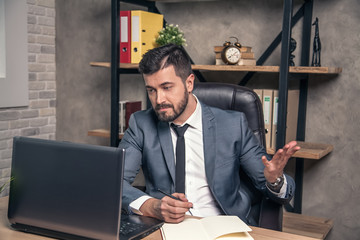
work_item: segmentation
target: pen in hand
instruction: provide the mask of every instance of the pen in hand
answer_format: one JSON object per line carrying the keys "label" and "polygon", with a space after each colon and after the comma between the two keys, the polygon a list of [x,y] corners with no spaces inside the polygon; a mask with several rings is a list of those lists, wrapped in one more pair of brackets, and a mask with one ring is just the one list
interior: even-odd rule
{"label": "pen in hand", "polygon": [[[182,200],[172,195],[161,190],[162,189],[157,189],[158,191],[167,196],[173,199],[181,201]],[[192,217],[193,215],[190,210],[189,208],[188,212],[191,214]]]}

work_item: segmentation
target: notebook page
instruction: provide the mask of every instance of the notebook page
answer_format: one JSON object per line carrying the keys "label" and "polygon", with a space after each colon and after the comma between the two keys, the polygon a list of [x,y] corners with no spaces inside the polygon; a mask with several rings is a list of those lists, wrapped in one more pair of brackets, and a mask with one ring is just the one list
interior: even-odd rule
{"label": "notebook page", "polygon": [[251,235],[247,232],[241,232],[239,233],[234,233],[223,235],[215,239],[218,240],[254,240]]}
{"label": "notebook page", "polygon": [[164,240],[192,240],[207,239],[207,235],[203,228],[202,224],[201,224],[200,220],[192,218],[184,218],[186,219],[182,222],[177,224],[165,223],[161,228],[161,232]]}
{"label": "notebook page", "polygon": [[251,228],[246,225],[239,217],[235,216],[214,216],[212,217],[207,217],[200,220],[201,221],[203,226],[209,237],[209,239],[215,239],[218,237],[226,234],[252,231]]}

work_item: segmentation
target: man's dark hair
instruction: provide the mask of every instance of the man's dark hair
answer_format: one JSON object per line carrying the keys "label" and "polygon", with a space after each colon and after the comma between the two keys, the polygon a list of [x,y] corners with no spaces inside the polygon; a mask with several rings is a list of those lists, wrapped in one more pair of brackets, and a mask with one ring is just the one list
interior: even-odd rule
{"label": "man's dark hair", "polygon": [[173,65],[176,75],[180,77],[184,82],[191,73],[192,73],[191,64],[190,58],[182,46],[180,46],[173,44],[168,44],[163,46],[156,48],[150,50],[144,54],[142,59],[139,64],[139,72],[142,74],[152,74],[160,70]]}

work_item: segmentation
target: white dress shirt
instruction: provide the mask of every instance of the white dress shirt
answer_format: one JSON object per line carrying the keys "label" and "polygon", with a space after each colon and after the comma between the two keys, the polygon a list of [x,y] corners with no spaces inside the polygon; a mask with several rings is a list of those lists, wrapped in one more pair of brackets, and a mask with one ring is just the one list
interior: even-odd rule
{"label": "white dress shirt", "polygon": [[[190,124],[184,135],[185,141],[185,150],[186,158],[185,169],[186,173],[185,180],[185,194],[189,201],[193,203],[193,207],[190,212],[195,216],[199,216],[203,217],[217,215],[221,214],[219,207],[214,199],[207,182],[205,170],[203,139],[202,117],[201,106],[198,100],[197,105],[193,114],[188,118],[184,124]],[[175,132],[171,127],[171,133],[174,151],[175,154],[177,136]]]}
{"label": "white dress shirt", "polygon": [[[185,185],[185,194],[188,200],[193,203],[193,207],[190,212],[195,216],[203,217],[217,215],[221,214],[220,209],[211,192],[206,179],[204,155],[203,139],[202,116],[201,105],[196,97],[197,105],[194,112],[186,121],[182,126],[186,124],[190,124],[184,135],[185,141],[185,146],[186,162],[185,166],[186,170]],[[142,204],[151,197],[149,196],[143,196],[130,203],[130,207],[133,212],[137,214],[142,214],[139,210]],[[177,135],[171,127],[169,122],[169,127],[171,130],[171,134],[173,145],[175,161],[176,161],[176,145]],[[272,192],[279,197],[284,197],[286,193],[286,184],[287,186],[286,177],[283,185],[279,193]]]}

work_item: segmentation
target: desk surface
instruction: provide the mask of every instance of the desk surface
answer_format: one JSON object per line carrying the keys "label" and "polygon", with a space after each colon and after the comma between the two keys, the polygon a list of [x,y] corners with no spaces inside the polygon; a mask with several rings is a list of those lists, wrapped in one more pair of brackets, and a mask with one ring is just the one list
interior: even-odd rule
{"label": "desk surface", "polygon": [[[32,234],[16,231],[11,228],[7,218],[8,197],[0,198],[0,232],[1,240],[21,240],[25,239],[30,240],[48,240],[52,238],[44,237]],[[253,231],[249,234],[256,240],[273,240],[277,239],[282,240],[314,240],[315,238],[306,237],[287,233],[270,230],[260,228],[256,227],[251,227]],[[147,240],[162,240],[160,231],[157,231],[145,238]]]}

